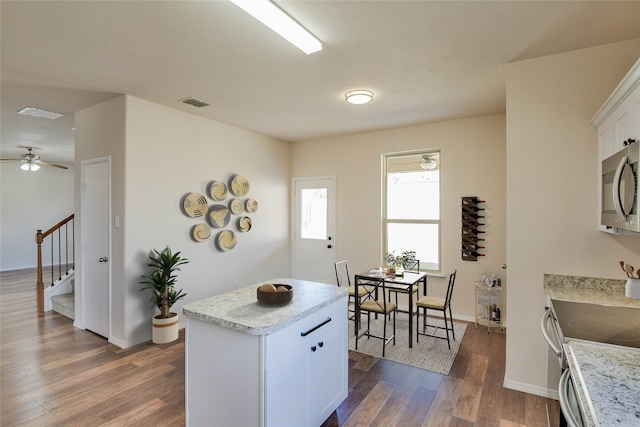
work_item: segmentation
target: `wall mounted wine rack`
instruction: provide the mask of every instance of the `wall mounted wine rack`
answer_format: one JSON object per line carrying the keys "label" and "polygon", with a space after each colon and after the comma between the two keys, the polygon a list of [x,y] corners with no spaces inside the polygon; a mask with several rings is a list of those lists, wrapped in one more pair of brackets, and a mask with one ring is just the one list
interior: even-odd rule
{"label": "wall mounted wine rack", "polygon": [[479,205],[486,202],[472,195],[471,197],[461,197],[461,234],[462,232],[461,254],[462,260],[469,261],[477,261],[477,258],[486,254],[479,252],[486,248],[483,244],[484,240],[481,236],[486,232],[478,228],[485,225],[484,221],[485,216],[482,214],[485,208]]}

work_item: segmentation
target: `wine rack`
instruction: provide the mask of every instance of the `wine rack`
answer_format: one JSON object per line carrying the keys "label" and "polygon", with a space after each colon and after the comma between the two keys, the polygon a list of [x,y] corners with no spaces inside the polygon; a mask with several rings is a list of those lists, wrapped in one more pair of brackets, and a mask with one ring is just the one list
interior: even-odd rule
{"label": "wine rack", "polygon": [[474,196],[472,197],[462,197],[461,208],[461,235],[462,239],[461,248],[461,252],[462,260],[469,261],[477,261],[478,257],[486,255],[480,251],[486,248],[482,245],[484,230],[478,229],[486,224],[483,222],[484,216],[482,213],[485,209],[479,205],[486,202]]}

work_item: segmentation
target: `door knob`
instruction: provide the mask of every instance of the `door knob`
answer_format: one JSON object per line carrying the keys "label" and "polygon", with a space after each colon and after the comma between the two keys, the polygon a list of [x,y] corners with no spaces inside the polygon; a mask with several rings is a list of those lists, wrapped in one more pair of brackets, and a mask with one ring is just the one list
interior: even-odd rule
{"label": "door knob", "polygon": [[108,260],[108,258],[106,257],[101,257],[100,259],[99,257],[99,262],[104,263],[102,262],[107,262]]}

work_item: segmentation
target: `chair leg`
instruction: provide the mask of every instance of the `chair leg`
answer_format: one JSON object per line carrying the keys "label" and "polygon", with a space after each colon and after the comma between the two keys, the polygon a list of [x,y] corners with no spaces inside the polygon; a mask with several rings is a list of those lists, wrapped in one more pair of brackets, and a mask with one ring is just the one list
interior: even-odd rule
{"label": "chair leg", "polygon": [[454,341],[455,340],[456,340],[455,336],[455,332],[453,323],[451,310],[451,306],[449,304],[449,315],[451,326],[452,333]]}
{"label": "chair leg", "polygon": [[387,321],[386,316],[384,316],[383,325],[383,341],[382,339],[383,345],[382,356],[384,359],[385,355],[386,343],[386,339]]}
{"label": "chair leg", "polygon": [[443,310],[443,315],[444,319],[446,336],[448,347],[450,350],[449,330],[449,327],[448,327],[446,310]]}

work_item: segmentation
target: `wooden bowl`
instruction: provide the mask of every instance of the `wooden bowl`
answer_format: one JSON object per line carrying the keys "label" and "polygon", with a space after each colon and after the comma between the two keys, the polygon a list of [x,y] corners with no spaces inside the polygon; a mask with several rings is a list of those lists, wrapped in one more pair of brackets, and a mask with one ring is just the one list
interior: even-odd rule
{"label": "wooden bowl", "polygon": [[284,291],[277,292],[264,291],[259,288],[257,290],[257,299],[260,304],[268,306],[280,306],[288,304],[292,300],[293,294],[293,287],[290,285],[273,283],[276,288],[284,287],[288,290]]}

